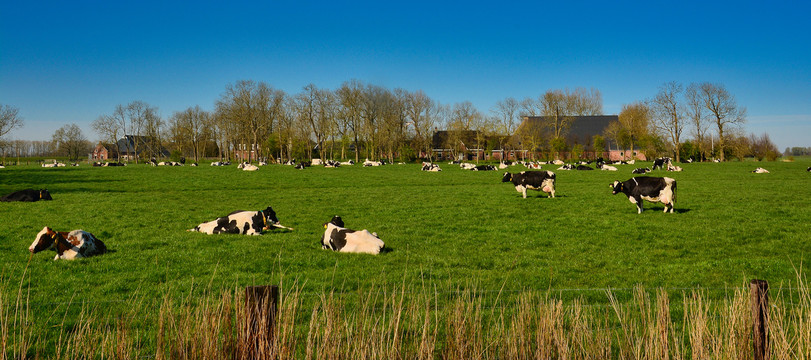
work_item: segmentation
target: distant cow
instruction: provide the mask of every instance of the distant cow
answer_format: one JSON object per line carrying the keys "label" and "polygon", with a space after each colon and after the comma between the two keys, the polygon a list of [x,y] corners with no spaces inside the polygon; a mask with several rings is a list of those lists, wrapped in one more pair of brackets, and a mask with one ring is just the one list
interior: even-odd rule
{"label": "distant cow", "polygon": [[29,250],[31,254],[50,249],[56,251],[57,254],[53,260],[61,259],[70,260],[77,258],[87,257],[107,252],[106,245],[92,234],[82,230],[75,230],[68,232],[57,232],[48,227],[44,227],[36,236],[34,242],[30,245]]}
{"label": "distant cow", "polygon": [[0,201],[5,202],[13,202],[17,201],[24,202],[33,202],[41,200],[52,200],[51,196],[47,189],[34,190],[32,189],[25,189],[8,194],[0,198]]}
{"label": "distant cow", "polygon": [[295,165],[295,169],[303,169],[310,166],[310,163],[305,161],[302,161]]}
{"label": "distant cow", "polygon": [[333,160],[326,160],[324,163],[324,167],[327,168],[336,168],[341,166],[341,163],[337,161]]}
{"label": "distant cow", "polygon": [[474,171],[495,171],[496,169],[496,167],[492,165],[478,165],[480,166],[476,166],[470,170]]}
{"label": "distant cow", "polygon": [[340,165],[345,166],[350,166],[355,164],[356,163],[352,160],[348,160],[350,161],[340,162]]}
{"label": "distant cow", "polygon": [[623,193],[627,196],[630,202],[636,204],[639,213],[643,212],[643,200],[654,202],[660,202],[664,204],[664,212],[673,212],[676,195],[676,180],[666,177],[635,177],[623,182],[615,181],[608,186],[612,188],[612,194]]}
{"label": "distant cow", "polygon": [[368,167],[373,166],[375,167],[383,165],[383,163],[378,161],[371,161],[367,159],[366,159],[363,164],[364,167]]}
{"label": "distant cow", "polygon": [[684,170],[679,166],[675,166],[671,164],[673,163],[668,163],[667,166],[667,171],[678,172],[680,172]]}
{"label": "distant cow", "polygon": [[472,163],[463,163],[459,164],[461,169],[468,170],[470,170],[476,167],[476,165]]}
{"label": "distant cow", "polygon": [[344,223],[339,216],[334,216],[329,223],[324,223],[325,231],[321,241],[322,249],[331,250],[339,252],[360,253],[372,254],[374,255],[379,254],[385,245],[383,241],[378,237],[376,233],[371,233],[366,229],[358,231],[348,229],[344,227]]}
{"label": "distant cow", "polygon": [[807,170],[807,172],[811,172],[811,167],[808,167]]}
{"label": "distant cow", "polygon": [[574,169],[579,170],[593,170],[595,169],[588,166],[584,165],[579,165]]}
{"label": "distant cow", "polygon": [[247,164],[243,166],[242,170],[245,171],[255,171],[259,169],[256,165],[251,164]]}
{"label": "distant cow", "polygon": [[637,168],[632,171],[632,174],[644,174],[649,172],[652,170],[649,168]]}
{"label": "distant cow", "polygon": [[287,228],[280,225],[275,213],[271,207],[267,207],[264,211],[243,211],[239,210],[209,222],[203,223],[187,231],[194,231],[209,234],[217,234],[222,233],[252,235],[261,235],[261,231],[276,228]]}
{"label": "distant cow", "polygon": [[571,164],[564,164],[557,169],[560,170],[574,170],[575,168],[575,166]]}
{"label": "distant cow", "polygon": [[762,174],[765,173],[769,173],[769,171],[763,168],[759,167],[752,171],[752,173]]}
{"label": "distant cow", "polygon": [[312,158],[311,165],[314,166],[321,165],[323,164],[322,160],[318,158],[314,158],[313,160]]}
{"label": "distant cow", "polygon": [[526,193],[527,189],[542,191],[551,195],[548,197],[555,198],[555,190],[556,174],[550,171],[524,171],[516,174],[512,174],[506,171],[502,179],[502,182],[512,182],[515,187],[516,191],[521,192],[524,198],[527,197]]}
{"label": "distant cow", "polygon": [[618,168],[614,167],[614,166],[602,164],[598,164],[598,168],[601,170],[606,171],[618,171]]}
{"label": "distant cow", "polygon": [[421,170],[423,171],[436,172],[442,171],[440,167],[436,164],[432,163],[424,162],[423,161]]}
{"label": "distant cow", "polygon": [[663,158],[658,158],[654,160],[654,163],[652,167],[652,170],[656,170],[657,168],[661,169],[665,169],[665,165],[670,165],[671,163],[671,159],[667,157],[661,157]]}

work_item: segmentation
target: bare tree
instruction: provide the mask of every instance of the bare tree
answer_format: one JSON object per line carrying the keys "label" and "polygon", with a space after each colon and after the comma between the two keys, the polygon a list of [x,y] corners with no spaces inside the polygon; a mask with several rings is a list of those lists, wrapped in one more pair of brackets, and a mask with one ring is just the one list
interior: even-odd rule
{"label": "bare tree", "polygon": [[703,161],[706,152],[705,141],[708,123],[706,113],[703,111],[706,109],[702,98],[700,86],[696,83],[692,83],[685,89],[685,103],[686,115],[689,119],[692,126],[692,131],[699,148],[700,157],[699,161]]}
{"label": "bare tree", "polygon": [[413,144],[414,148],[419,152],[424,152],[431,160],[431,136],[435,123],[434,117],[431,116],[431,109],[434,103],[423,91],[419,90],[415,92],[407,93],[405,101],[405,109],[408,121],[408,125],[412,128],[414,133]]}
{"label": "bare tree", "polygon": [[52,136],[52,141],[56,144],[58,153],[65,155],[72,161],[77,161],[79,157],[88,152],[90,147],[90,144],[84,136],[78,125],[74,124],[69,124],[57,129]]}
{"label": "bare tree", "polygon": [[351,135],[355,149],[355,161],[358,162],[359,158],[361,131],[363,120],[363,106],[364,86],[359,80],[353,80],[348,82],[344,82],[336,92],[340,106],[340,117],[346,132],[351,133]]}
{"label": "bare tree", "polygon": [[729,93],[724,86],[720,84],[702,83],[699,87],[705,108],[709,110],[712,120],[718,129],[720,158],[723,162],[725,159],[725,131],[727,131],[729,126],[734,126],[742,124],[746,122],[746,108],[742,107],[738,107],[734,96]]}
{"label": "bare tree", "polygon": [[174,113],[170,120],[170,124],[171,132],[177,136],[182,148],[188,146],[192,152],[195,162],[198,162],[204,150],[205,142],[208,138],[208,131],[212,118],[211,114],[203,110],[198,106],[194,106],[182,111]]}
{"label": "bare tree", "polygon": [[647,135],[649,131],[651,112],[650,108],[643,102],[636,102],[623,105],[622,109],[618,117],[619,123],[625,131],[622,133],[628,136],[628,143],[630,144],[631,156],[633,159],[635,140],[641,139],[643,136]]}
{"label": "bare tree", "polygon": [[495,117],[493,124],[499,140],[499,145],[502,151],[502,157],[505,157],[504,151],[509,139],[515,132],[520,122],[520,109],[521,105],[519,101],[511,97],[506,98],[506,99],[498,101],[491,111]]}
{"label": "bare tree", "polygon": [[654,113],[654,126],[663,133],[669,139],[675,153],[676,162],[680,162],[680,140],[685,126],[684,113],[684,108],[680,101],[680,97],[683,89],[681,84],[674,81],[663,84],[656,95],[650,103]]}
{"label": "bare tree", "polygon": [[112,115],[101,115],[91,123],[91,126],[101,139],[108,142],[111,149],[107,149],[114,154],[117,161],[120,161],[120,153],[117,145],[117,141],[122,130],[119,126],[117,119]]}
{"label": "bare tree", "polygon": [[19,115],[19,109],[13,106],[0,104],[0,138],[1,138],[15,129],[19,128],[23,126],[23,119]]}

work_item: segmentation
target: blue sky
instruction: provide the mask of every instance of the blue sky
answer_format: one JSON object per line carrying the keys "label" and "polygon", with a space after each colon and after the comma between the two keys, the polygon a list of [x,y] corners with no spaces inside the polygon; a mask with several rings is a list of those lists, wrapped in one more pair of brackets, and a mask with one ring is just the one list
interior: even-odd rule
{"label": "blue sky", "polygon": [[49,139],[54,130],[67,123],[78,123],[91,141],[98,138],[88,124],[100,115],[111,113],[115,105],[141,100],[158,107],[164,118],[195,104],[209,110],[228,84],[243,79],[262,81],[293,94],[309,83],[332,90],[351,78],[391,88],[420,89],[442,103],[470,101],[484,112],[505,97],[535,97],[548,89],[592,87],[602,91],[605,113],[617,114],[623,104],[652,97],[660,85],[669,81],[723,83],[748,110],[747,132],[768,133],[781,150],[788,146],[811,146],[811,32],[808,25],[811,5],[800,2],[769,4],[762,2],[562,2],[558,3],[532,2],[322,2],[282,1],[257,2],[83,1],[68,2],[0,0],[0,103],[18,107],[26,125],[6,137],[24,139]]}

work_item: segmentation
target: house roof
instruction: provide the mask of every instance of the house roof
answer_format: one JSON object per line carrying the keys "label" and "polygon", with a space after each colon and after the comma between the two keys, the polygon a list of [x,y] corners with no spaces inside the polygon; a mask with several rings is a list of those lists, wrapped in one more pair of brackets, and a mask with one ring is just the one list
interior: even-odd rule
{"label": "house roof", "polygon": [[[607,126],[613,121],[618,121],[618,115],[593,115],[591,116],[575,116],[566,134],[566,141],[571,144],[577,143],[582,144],[589,144],[594,135],[602,135]],[[544,124],[548,118],[544,116],[530,116],[525,118],[520,127],[527,125],[524,123],[537,123]]]}

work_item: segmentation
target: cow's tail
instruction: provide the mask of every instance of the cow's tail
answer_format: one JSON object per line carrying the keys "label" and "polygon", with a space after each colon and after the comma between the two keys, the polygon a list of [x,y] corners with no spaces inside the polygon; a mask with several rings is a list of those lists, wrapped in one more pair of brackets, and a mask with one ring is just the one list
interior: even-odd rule
{"label": "cow's tail", "polygon": [[199,226],[196,227],[191,229],[185,230],[188,232],[199,232],[200,230]]}

